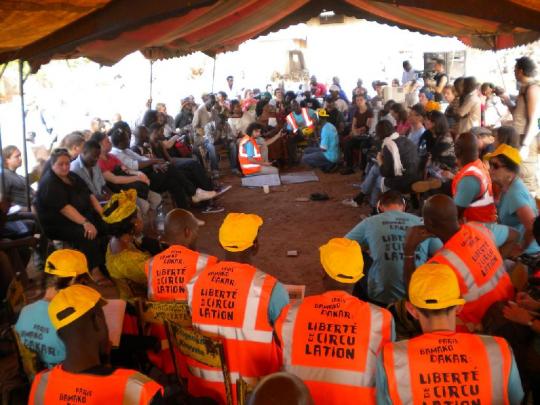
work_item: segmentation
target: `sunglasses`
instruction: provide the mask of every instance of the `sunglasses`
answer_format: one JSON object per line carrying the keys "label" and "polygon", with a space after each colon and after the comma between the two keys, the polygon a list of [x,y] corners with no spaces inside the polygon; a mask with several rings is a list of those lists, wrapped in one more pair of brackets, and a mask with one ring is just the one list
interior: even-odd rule
{"label": "sunglasses", "polygon": [[505,166],[499,163],[495,162],[491,163],[490,161],[490,168],[494,170],[497,170],[501,168],[504,168]]}

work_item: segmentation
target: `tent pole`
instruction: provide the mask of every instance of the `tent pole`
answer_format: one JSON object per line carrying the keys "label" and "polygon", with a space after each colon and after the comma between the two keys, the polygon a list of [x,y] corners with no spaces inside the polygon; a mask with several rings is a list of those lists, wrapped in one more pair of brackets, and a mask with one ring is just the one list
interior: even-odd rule
{"label": "tent pole", "polygon": [[149,99],[152,100],[153,86],[153,65],[154,61],[152,60],[150,60],[150,85],[149,89],[150,93],[149,95]]}
{"label": "tent pole", "polygon": [[215,55],[213,59],[213,66],[212,83],[212,93],[214,93],[215,75],[216,67],[216,63],[217,55]]}
{"label": "tent pole", "polygon": [[499,60],[499,59],[497,56],[496,52],[493,52],[494,57],[495,57],[501,79],[503,84],[503,88],[507,91],[507,88],[505,80],[501,67]]}
{"label": "tent pole", "polygon": [[21,107],[22,129],[23,150],[24,162],[24,167],[26,186],[26,197],[27,207],[29,212],[31,211],[30,188],[30,183],[28,169],[28,157],[26,137],[26,117],[24,97],[24,86],[23,69],[24,61],[21,59],[19,59],[19,79],[20,93]]}
{"label": "tent pole", "polygon": [[7,67],[9,62],[7,62],[3,64],[1,69],[0,70],[0,78],[2,77]]}

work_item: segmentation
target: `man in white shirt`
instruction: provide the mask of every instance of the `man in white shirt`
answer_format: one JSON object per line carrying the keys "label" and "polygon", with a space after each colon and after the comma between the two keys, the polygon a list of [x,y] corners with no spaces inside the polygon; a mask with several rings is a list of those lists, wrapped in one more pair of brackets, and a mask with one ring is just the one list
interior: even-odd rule
{"label": "man in white shirt", "polygon": [[211,121],[211,111],[213,107],[216,103],[215,95],[210,94],[205,102],[198,107],[194,114],[192,123],[192,127],[196,130],[198,134],[202,136],[205,127],[207,123]]}
{"label": "man in white shirt", "polygon": [[241,90],[239,86],[235,84],[234,77],[230,75],[226,77],[226,81],[225,92],[229,98],[230,99],[240,99],[241,97]]}
{"label": "man in white shirt", "polygon": [[417,72],[413,68],[410,62],[407,60],[403,62],[403,71],[401,84],[405,88],[406,98],[406,105],[410,107],[418,103],[418,93],[424,82],[420,77],[419,79]]}

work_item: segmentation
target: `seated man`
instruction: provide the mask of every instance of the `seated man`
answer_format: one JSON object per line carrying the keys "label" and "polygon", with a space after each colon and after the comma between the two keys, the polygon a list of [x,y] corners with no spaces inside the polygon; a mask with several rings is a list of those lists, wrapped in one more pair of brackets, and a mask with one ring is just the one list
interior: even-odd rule
{"label": "seated man", "polygon": [[[239,145],[238,158],[242,172],[245,176],[267,174],[278,174],[278,169],[269,162],[265,161],[258,143],[256,139],[260,137],[263,126],[258,123],[251,123],[246,130],[246,134],[240,141]],[[264,146],[270,145],[283,135],[283,131],[281,131],[271,138],[264,140]]]}
{"label": "seated man", "polygon": [[47,368],[51,368],[64,360],[66,354],[64,345],[58,336],[48,316],[49,303],[59,291],[72,284],[83,275],[88,274],[88,265],[85,255],[79,251],[68,249],[62,249],[54,252],[48,257],[45,266],[45,291],[42,298],[22,308],[15,329],[24,345],[29,349],[37,354],[39,359]]}
{"label": "seated man", "polygon": [[334,169],[339,158],[339,143],[338,134],[335,126],[328,121],[329,115],[325,109],[318,109],[320,136],[320,143],[319,147],[307,147],[304,151],[302,162],[314,168],[319,168],[325,172],[329,172]]}
{"label": "seated man", "polygon": [[390,404],[450,403],[521,404],[524,395],[515,359],[507,342],[503,338],[465,333],[456,333],[456,316],[466,301],[461,296],[458,278],[452,269],[443,264],[427,264],[418,268],[413,274],[409,287],[409,300],[406,304],[408,312],[420,323],[423,334],[412,339],[388,344],[384,347],[377,366],[377,404],[383,405]]}
{"label": "seated man", "polygon": [[[422,224],[422,218],[405,212],[406,204],[402,195],[397,191],[388,191],[382,194],[377,206],[379,214],[365,219],[355,226],[345,237],[356,241],[369,252],[370,257],[373,261],[368,271],[367,284],[367,296],[371,302],[385,306],[406,297],[406,290],[403,275],[404,254],[403,247],[407,231],[410,227]],[[415,252],[415,264],[422,264],[442,246],[442,242],[436,238],[430,238],[419,245]]]}
{"label": "seated man", "polygon": [[290,163],[292,164],[297,162],[297,144],[312,138],[316,128],[317,117],[314,110],[304,107],[302,108],[296,99],[290,101],[291,112],[286,117],[287,126],[285,127],[290,134],[288,141],[288,154]]}
{"label": "seated man", "polygon": [[231,171],[235,174],[239,174],[237,159],[237,139],[225,117],[214,110],[212,113],[212,120],[204,126],[204,147],[208,153],[211,168],[213,177],[215,178],[219,177],[219,163],[215,145],[221,144],[225,145],[228,153]]}
{"label": "seated man", "polygon": [[59,292],[50,302],[48,311],[51,322],[66,347],[66,357],[64,362],[37,375],[33,382],[28,403],[34,405],[70,404],[76,402],[92,405],[119,405],[126,404],[153,405],[163,403],[163,388],[151,379],[134,370],[112,368],[102,363],[102,359],[110,354],[110,346],[107,325],[102,307],[105,303],[98,292],[89,287],[81,285],[73,285]]}
{"label": "seated man", "polygon": [[471,132],[461,134],[457,139],[455,145],[455,150],[459,171],[453,178],[452,185],[452,194],[458,209],[460,221],[476,221],[488,223],[497,221],[497,211],[495,205],[491,179],[488,171],[483,163],[479,158],[479,152],[477,139]]}
{"label": "seated man", "polygon": [[485,313],[493,303],[513,299],[515,292],[509,276],[504,266],[503,257],[512,249],[518,238],[518,233],[505,226],[490,223],[490,229],[478,222],[471,222],[461,225],[458,219],[458,210],[452,199],[445,195],[439,194],[432,197],[425,202],[423,209],[424,225],[410,228],[405,241],[404,252],[405,266],[404,264],[406,284],[413,273],[415,266],[415,253],[418,245],[426,239],[434,236],[439,238],[444,244],[427,263],[447,264],[457,274],[461,291],[466,303],[458,316],[461,323],[459,331],[471,331],[478,330]]}
{"label": "seated man", "polygon": [[320,248],[320,260],[324,270],[323,277],[324,293],[307,297],[301,302],[285,307],[276,323],[275,331],[281,346],[281,360],[284,370],[296,375],[306,383],[316,404],[375,404],[375,375],[377,356],[385,344],[394,340],[394,331],[392,316],[387,310],[360,300],[351,295],[354,285],[363,275],[363,261],[361,249],[357,242],[341,238],[334,238]]}
{"label": "seated man", "polygon": [[[253,214],[229,213],[219,229],[219,241],[225,252],[225,260],[207,268],[199,274],[194,276],[188,284],[188,301],[192,316],[193,325],[202,332],[217,335],[223,339],[227,366],[231,374],[238,373],[249,385],[254,385],[259,378],[279,370],[276,345],[273,336],[272,327],[282,310],[290,301],[282,284],[273,277],[255,268],[251,263],[259,247],[257,240],[258,231],[263,222],[259,216]],[[193,375],[200,377],[198,382],[189,387],[190,394],[202,393],[217,398],[224,402],[225,394],[224,380],[213,372],[207,373],[209,367],[197,362],[193,362],[188,365]],[[236,391],[236,381],[232,381],[233,396]]]}
{"label": "seated man", "polygon": [[155,301],[187,301],[186,285],[193,276],[197,275],[207,267],[218,262],[216,257],[200,253],[195,250],[199,229],[198,220],[189,212],[182,209],[174,209],[167,214],[162,242],[169,247],[147,261],[145,267],[148,283],[148,299]]}
{"label": "seated man", "polygon": [[100,202],[106,201],[111,197],[111,192],[106,185],[106,182],[100,169],[97,163],[101,153],[101,147],[99,143],[95,141],[88,141],[83,144],[82,151],[76,159],[72,161],[70,167],[71,171],[79,175],[81,178],[87,185],[90,190]]}

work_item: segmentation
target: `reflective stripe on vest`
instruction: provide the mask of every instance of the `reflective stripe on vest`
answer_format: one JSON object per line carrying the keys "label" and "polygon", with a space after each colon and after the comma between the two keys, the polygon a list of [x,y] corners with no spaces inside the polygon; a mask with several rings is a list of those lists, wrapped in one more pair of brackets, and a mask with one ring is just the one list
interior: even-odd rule
{"label": "reflective stripe on vest", "polygon": [[371,320],[371,330],[367,352],[365,371],[355,371],[331,368],[296,365],[292,364],[293,339],[298,311],[302,303],[299,302],[289,308],[282,330],[282,341],[284,342],[283,353],[283,365],[285,370],[296,375],[301,379],[305,381],[316,381],[339,385],[341,384],[359,387],[375,387],[375,382],[376,358],[382,340],[383,332],[383,314],[381,309],[369,304]]}
{"label": "reflective stripe on vest", "polygon": [[[154,395],[155,391],[145,388],[146,384],[150,384],[158,387],[160,386],[148,377],[135,371],[126,378],[125,375],[116,375],[115,373],[105,376],[82,374],[80,376],[81,380],[91,376],[94,380],[103,379],[102,384],[112,383],[115,389],[120,388],[117,384],[125,378],[125,384],[122,395],[122,405],[135,405],[146,404]],[[52,373],[58,373],[54,385],[61,385],[62,374],[67,374],[71,376],[77,376],[77,374],[69,373],[62,370],[59,365],[54,368],[42,373],[35,391],[32,405],[45,405],[47,391],[49,384],[49,379]],[[99,396],[97,398],[107,399],[107,394]],[[57,387],[52,387],[53,390],[59,388]],[[96,400],[89,402],[96,403]],[[86,388],[82,382],[83,388]]]}
{"label": "reflective stripe on vest", "polygon": [[[244,175],[248,175],[256,173],[261,170],[261,165],[251,162],[250,159],[263,162],[263,159],[259,147],[255,140],[246,135],[242,139],[239,144],[238,158],[240,165],[240,167]],[[254,153],[253,157],[249,158],[245,149],[245,143],[252,143],[254,149]]]}
{"label": "reflective stripe on vest", "polygon": [[[491,404],[508,404],[508,399],[505,395],[505,388],[508,378],[505,374],[504,354],[494,337],[481,335],[467,335],[474,339],[479,338],[483,345],[489,366],[489,370],[491,390]],[[398,398],[392,398],[392,388],[390,388],[391,399],[393,403],[410,404],[414,404],[414,388],[411,384],[411,376],[409,346],[409,340],[405,340],[397,343],[392,343],[392,359]],[[441,404],[450,398],[440,397]],[[416,382],[417,376],[412,376]],[[388,359],[384,359],[385,366]],[[411,354],[416,356],[416,353]]]}
{"label": "reflective stripe on vest", "polygon": [[[491,247],[494,256],[498,256],[499,266],[494,269],[494,267],[479,269],[476,270],[484,272],[482,276],[484,277],[491,273],[491,276],[481,284],[478,284],[472,270],[460,256],[464,254],[473,254],[474,246],[467,247],[463,250],[458,250],[459,246],[454,248],[444,247],[439,250],[428,262],[438,262],[436,258],[443,258],[443,264],[445,260],[459,275],[465,286],[466,290],[462,291],[463,297],[467,302],[472,302],[494,290],[506,273],[502,259],[493,241],[492,235],[489,230],[479,223],[469,222],[461,227],[463,228],[447,242],[444,246],[452,246],[456,244],[456,238],[463,238],[463,232],[476,232],[482,235],[473,237],[472,241],[482,237]],[[483,247],[488,246],[484,243]],[[470,264],[474,266],[475,262]],[[496,266],[495,262],[492,266]]]}
{"label": "reflective stripe on vest", "polygon": [[[475,282],[472,274],[466,265],[457,254],[447,249],[442,249],[436,254],[443,257],[452,264],[452,266],[461,276],[468,290],[462,294],[466,302],[470,302],[475,301],[482,296],[487,294],[496,288],[499,282],[505,273],[504,267],[498,268],[494,275],[481,286],[478,286]],[[433,257],[434,261],[436,261],[436,257]]]}
{"label": "reflective stripe on vest", "polygon": [[125,386],[122,405],[127,405],[140,404],[142,395],[143,395],[144,385],[148,383],[154,381],[141,373],[135,373],[128,378]]}
{"label": "reflective stripe on vest", "polygon": [[459,183],[464,177],[468,176],[476,178],[480,184],[480,196],[472,201],[468,207],[465,206],[464,219],[468,221],[496,222],[497,211],[494,202],[494,198],[492,189],[491,180],[489,173],[482,162],[479,160],[469,163],[460,170],[452,181],[452,195],[455,196],[457,192],[457,187]]}
{"label": "reflective stripe on vest", "polygon": [[472,175],[480,180],[481,186],[481,191],[485,190],[481,197],[477,200],[472,202],[469,207],[482,207],[487,206],[494,203],[494,197],[490,194],[489,189],[488,179],[486,177],[484,172],[475,166],[471,166],[464,172],[463,177]]}
{"label": "reflective stripe on vest", "polygon": [[240,144],[239,157],[243,157],[248,158],[248,156],[245,150],[244,145],[249,142],[251,142],[254,146],[254,154],[253,158],[260,158],[261,154],[258,146],[255,140],[248,136],[244,136],[240,142]]}
{"label": "reflective stripe on vest", "polygon": [[[305,126],[306,127],[311,127],[315,126],[313,121],[309,115],[308,109],[304,107],[304,108],[301,109],[301,114],[304,120]],[[295,132],[299,129],[299,126],[294,116],[293,112],[291,112],[286,118],[287,121],[291,127],[294,133]]]}
{"label": "reflective stripe on vest", "polygon": [[[204,324],[198,324],[194,323],[201,331],[215,334],[230,340],[247,341],[263,343],[271,343],[273,338],[273,334],[272,330],[266,331],[256,330],[257,317],[263,285],[265,280],[268,275],[256,269],[248,291],[248,294],[242,328],[229,327],[225,326]],[[191,310],[193,307],[193,289],[199,278],[199,274],[193,278],[188,285],[188,301]]]}
{"label": "reflective stripe on vest", "polygon": [[43,373],[40,378],[39,381],[38,385],[35,392],[33,404],[38,405],[44,405],[45,403],[45,396],[48,383],[49,375],[50,377],[51,370],[48,370]]}
{"label": "reflective stripe on vest", "polygon": [[[147,276],[148,282],[148,298],[151,300],[155,299],[156,295],[153,285],[154,271],[153,272],[154,256],[148,262],[148,272]],[[208,263],[209,256],[204,254],[198,253],[198,256],[196,264],[196,268],[194,276],[199,275],[201,271],[205,269]],[[190,280],[185,280],[188,281]]]}

